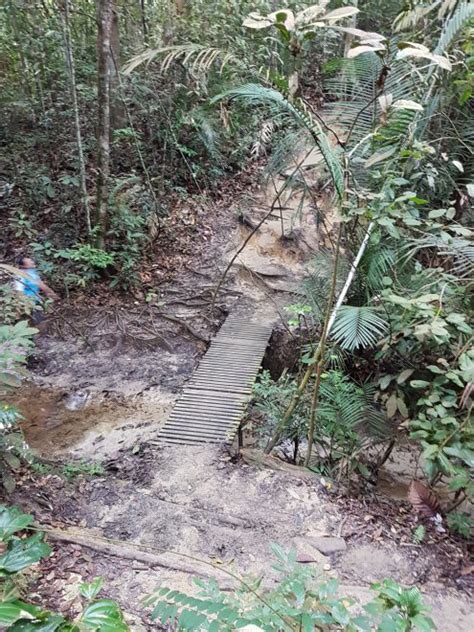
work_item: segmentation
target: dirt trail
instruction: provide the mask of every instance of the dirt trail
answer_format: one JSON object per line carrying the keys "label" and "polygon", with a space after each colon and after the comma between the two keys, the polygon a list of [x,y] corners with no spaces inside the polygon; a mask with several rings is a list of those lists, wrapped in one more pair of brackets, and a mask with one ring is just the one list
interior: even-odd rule
{"label": "dirt trail", "polygon": [[[183,384],[189,378],[206,346],[178,328],[168,340],[170,347],[136,348],[113,341],[92,354],[78,341],[60,342],[51,336],[42,341],[34,385],[24,387],[19,403],[25,417],[26,438],[41,456],[100,460],[106,464],[107,477],[80,482],[70,488],[54,476],[45,477],[43,494],[31,493],[27,505],[43,523],[78,525],[106,537],[189,554],[235,568],[242,573],[265,573],[270,581],[273,575],[269,543],[275,541],[287,548],[295,545],[301,560],[342,579],[342,590],[367,600],[369,582],[390,576],[406,584],[420,583],[440,630],[447,632],[474,629],[463,594],[442,585],[442,572],[434,548],[396,545],[390,538],[367,539],[363,530],[351,530],[345,513],[320,485],[317,478],[308,483],[288,474],[234,462],[228,451],[217,447],[158,446],[155,438]],[[272,318],[294,299],[314,252],[325,243],[324,232],[318,224],[314,201],[304,197],[300,190],[290,189],[272,215],[239,256],[225,284],[227,309],[250,314],[263,321]],[[52,569],[54,579],[38,590],[59,592],[74,605],[77,585],[87,577],[103,575],[108,594],[117,598],[134,617],[134,630],[143,629],[141,599],[160,584],[192,591],[192,573],[170,568],[150,569],[143,565],[76,549],[72,559],[67,546],[57,548]],[[252,229],[247,225],[238,225],[233,214],[232,229],[223,232],[214,255],[189,282],[193,294],[216,280]],[[274,182],[267,184],[245,212],[247,222],[254,226],[269,209],[275,195]],[[182,317],[191,315],[192,326],[209,336],[216,327],[206,321],[206,306],[197,311],[184,304],[177,313]],[[211,568],[210,576],[221,576],[224,586],[229,579]],[[310,176],[317,182],[319,161]]]}

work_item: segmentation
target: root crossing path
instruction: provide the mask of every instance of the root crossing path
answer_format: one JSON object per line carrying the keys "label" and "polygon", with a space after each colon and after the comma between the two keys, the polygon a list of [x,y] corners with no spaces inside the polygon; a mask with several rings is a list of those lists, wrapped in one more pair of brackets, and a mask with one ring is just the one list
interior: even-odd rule
{"label": "root crossing path", "polygon": [[264,324],[253,321],[251,317],[229,316],[211,343],[208,349],[158,436],[159,440],[166,443],[188,444],[205,443],[232,443],[240,426],[241,419],[251,394],[252,387],[258,372],[274,325],[270,322]]}

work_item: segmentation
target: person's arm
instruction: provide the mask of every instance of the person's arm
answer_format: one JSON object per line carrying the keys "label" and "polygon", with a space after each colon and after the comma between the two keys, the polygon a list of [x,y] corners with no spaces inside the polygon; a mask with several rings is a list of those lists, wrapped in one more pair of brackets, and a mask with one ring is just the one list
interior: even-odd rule
{"label": "person's arm", "polygon": [[59,298],[57,294],[42,281],[39,281],[39,289],[43,292],[44,292],[47,297],[53,300]]}

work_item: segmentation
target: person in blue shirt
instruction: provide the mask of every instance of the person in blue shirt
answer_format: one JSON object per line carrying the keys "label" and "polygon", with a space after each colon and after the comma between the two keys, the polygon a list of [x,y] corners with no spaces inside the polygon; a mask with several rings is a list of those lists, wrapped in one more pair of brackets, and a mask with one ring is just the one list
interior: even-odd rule
{"label": "person in blue shirt", "polygon": [[[41,293],[43,293],[49,298],[53,300],[57,298],[56,293],[44,283],[41,279],[35,263],[33,259],[26,257],[20,257],[18,261],[18,265],[23,275],[18,277],[15,281],[15,290],[21,292],[24,297],[31,301],[35,307],[41,306],[42,298]],[[39,309],[33,309],[32,314],[32,323],[38,325],[43,319],[43,312]]]}

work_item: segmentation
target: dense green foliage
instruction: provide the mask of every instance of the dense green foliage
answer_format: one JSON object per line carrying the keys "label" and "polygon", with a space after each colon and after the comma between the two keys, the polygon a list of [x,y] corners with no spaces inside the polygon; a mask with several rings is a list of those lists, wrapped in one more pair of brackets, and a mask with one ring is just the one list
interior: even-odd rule
{"label": "dense green foliage", "polygon": [[12,491],[16,483],[10,472],[18,469],[21,463],[20,459],[28,456],[22,433],[19,427],[21,416],[17,409],[2,401],[8,391],[19,386],[20,382],[26,375],[25,366],[27,355],[33,346],[32,337],[38,330],[28,326],[27,321],[20,321],[13,325],[0,325],[0,472],[1,482],[8,491]]}
{"label": "dense green foliage", "polygon": [[[410,474],[443,494],[447,526],[467,538],[470,534],[473,491],[474,432],[472,422],[474,371],[472,289],[474,262],[472,202],[474,198],[474,5],[464,0],[439,2],[368,0],[360,13],[343,0],[313,2],[231,1],[7,0],[0,9],[1,96],[0,223],[3,256],[9,260],[26,250],[35,257],[43,274],[59,289],[91,291],[98,281],[126,291],[140,286],[142,268],[163,248],[174,251],[172,213],[193,196],[203,210],[224,181],[256,159],[264,163],[263,178],[282,178],[316,208],[320,189],[332,194],[332,211],[314,210],[315,226],[323,226],[328,246],[315,254],[314,271],[304,283],[305,300],[292,308],[291,328],[299,329],[306,342],[297,372],[273,381],[265,372],[256,388],[256,407],[264,415],[260,430],[268,451],[279,445],[289,458],[349,488],[354,479],[372,482],[400,439],[408,439],[419,451],[419,470]],[[315,585],[309,572],[278,552],[285,577],[274,591],[262,598],[253,587],[229,598],[212,585],[200,601],[162,588],[154,616],[163,621],[178,621],[183,629],[227,629],[235,623],[282,629],[313,629],[323,623],[329,629],[429,630],[417,593],[385,582],[369,610],[370,620],[354,619],[332,584]],[[34,332],[22,319],[34,309],[6,284],[1,287],[0,390],[17,386]],[[16,410],[0,403],[0,466],[4,485],[12,490],[23,447]],[[21,602],[7,589],[2,620],[21,629],[78,629],[75,625]],[[99,585],[85,588],[86,605],[81,626],[92,629],[104,610],[119,630],[125,629],[116,605],[96,598]],[[6,529],[4,561],[30,549],[27,566],[47,551],[39,535],[20,538]],[[317,178],[310,179],[301,159],[310,154],[319,161]],[[16,520],[15,515],[2,508],[2,521]],[[4,575],[25,568],[4,566]],[[413,538],[423,541],[425,526]]]}
{"label": "dense green foliage", "polygon": [[263,577],[240,580],[241,588],[231,595],[220,590],[217,582],[195,581],[201,590],[197,598],[189,596],[179,591],[161,588],[145,602],[154,607],[151,617],[163,624],[177,620],[177,630],[204,630],[223,632],[239,629],[272,631],[279,632],[324,630],[330,631],[343,630],[348,632],[379,631],[408,632],[412,630],[427,631],[436,629],[433,623],[426,613],[418,588],[406,589],[390,580],[371,586],[376,594],[374,600],[362,607],[354,599],[340,596],[338,580],[318,577],[310,566],[297,564],[295,550],[287,553],[274,543],[272,549],[277,562],[274,567],[280,578],[273,589],[265,589],[262,585]]}
{"label": "dense green foliage", "polygon": [[77,621],[67,621],[62,615],[47,611],[36,605],[24,601],[19,581],[21,573],[36,563],[50,555],[51,549],[44,541],[44,534],[40,532],[31,532],[33,525],[33,518],[13,507],[0,506],[0,543],[2,552],[0,558],[0,626],[13,632],[31,632],[38,630],[53,632],[78,632],[85,630],[92,632],[126,632],[128,628],[116,603],[108,599],[96,599],[102,587],[101,579],[97,579],[91,583],[81,585],[81,595],[85,601],[83,611]]}

